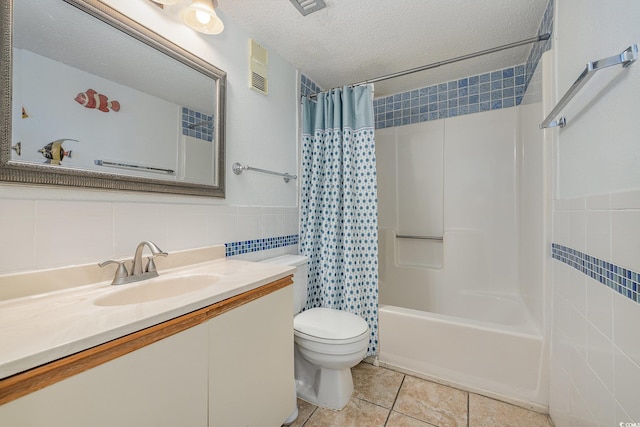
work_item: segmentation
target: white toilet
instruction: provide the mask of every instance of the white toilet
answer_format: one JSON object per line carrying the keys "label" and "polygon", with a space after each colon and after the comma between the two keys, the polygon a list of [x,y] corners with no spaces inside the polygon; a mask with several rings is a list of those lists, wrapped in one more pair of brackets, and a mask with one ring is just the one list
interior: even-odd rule
{"label": "white toilet", "polygon": [[263,261],[269,263],[296,266],[297,270],[294,274],[294,330],[295,354],[294,358],[296,391],[298,397],[312,404],[336,410],[342,409],[348,402],[353,391],[353,382],[350,368],[358,364],[366,355],[369,339],[369,330],[367,322],[359,316],[343,311],[325,308],[313,308],[300,313],[307,301],[307,257],[298,255],[285,255]]}

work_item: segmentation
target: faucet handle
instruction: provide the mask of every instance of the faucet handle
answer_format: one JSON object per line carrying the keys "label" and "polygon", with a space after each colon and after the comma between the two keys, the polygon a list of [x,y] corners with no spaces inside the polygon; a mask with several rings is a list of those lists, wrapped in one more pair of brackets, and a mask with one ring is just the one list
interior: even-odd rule
{"label": "faucet handle", "polygon": [[146,267],[146,272],[157,272],[157,269],[155,265],[154,258],[156,256],[151,256],[153,257],[148,257],[148,261]]}
{"label": "faucet handle", "polygon": [[128,277],[128,272],[125,266],[125,262],[123,261],[121,262],[113,260],[109,260],[101,262],[97,265],[100,267],[104,267],[107,265],[114,263],[118,265],[114,278],[111,285],[116,285],[124,283],[123,281]]}

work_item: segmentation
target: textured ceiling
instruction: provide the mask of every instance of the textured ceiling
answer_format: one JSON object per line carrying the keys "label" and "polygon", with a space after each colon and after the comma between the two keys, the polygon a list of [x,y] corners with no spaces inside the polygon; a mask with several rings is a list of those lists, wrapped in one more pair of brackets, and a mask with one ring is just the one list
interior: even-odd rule
{"label": "textured ceiling", "polygon": [[[244,28],[262,45],[277,52],[324,88],[340,86],[444,60],[535,36],[548,0],[325,0],[328,7],[303,17],[288,0],[219,0],[219,10]],[[376,97],[506,67],[525,62],[530,49],[530,45],[448,65],[408,76],[376,83]]]}

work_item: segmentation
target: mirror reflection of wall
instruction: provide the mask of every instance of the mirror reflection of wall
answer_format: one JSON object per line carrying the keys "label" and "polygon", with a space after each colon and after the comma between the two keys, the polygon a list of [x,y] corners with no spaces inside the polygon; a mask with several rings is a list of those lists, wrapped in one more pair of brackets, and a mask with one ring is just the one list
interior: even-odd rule
{"label": "mirror reflection of wall", "polygon": [[12,129],[12,146],[20,142],[20,152],[12,150],[12,160],[121,175],[212,185],[216,184],[215,158],[217,145],[215,123],[216,99],[216,81],[211,78],[128,36],[107,24],[61,1],[20,0],[15,2],[14,21]]}

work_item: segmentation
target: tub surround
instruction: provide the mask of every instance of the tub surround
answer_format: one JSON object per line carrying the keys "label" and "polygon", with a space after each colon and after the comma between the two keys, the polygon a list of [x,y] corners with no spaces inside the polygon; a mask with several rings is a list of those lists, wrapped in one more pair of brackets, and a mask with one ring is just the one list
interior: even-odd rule
{"label": "tub surround", "polygon": [[[69,355],[180,316],[257,288],[290,275],[295,270],[289,267],[225,259],[223,246],[173,253],[165,259],[157,259],[157,265],[161,280],[186,274],[205,274],[217,276],[217,281],[212,286],[174,297],[136,304],[113,306],[99,306],[94,303],[96,299],[130,287],[150,284],[154,279],[127,285],[117,286],[110,285],[115,265],[106,272],[96,271],[97,267],[90,265],[0,277],[0,288],[5,293],[16,295],[11,289],[11,282],[16,286],[45,279],[55,284],[52,291],[9,299],[0,302],[0,378],[4,378],[37,366]],[[61,285],[67,272],[73,284],[65,289]],[[42,292],[44,287],[34,287]],[[92,282],[96,277],[101,281]]]}

